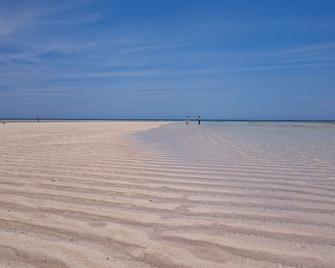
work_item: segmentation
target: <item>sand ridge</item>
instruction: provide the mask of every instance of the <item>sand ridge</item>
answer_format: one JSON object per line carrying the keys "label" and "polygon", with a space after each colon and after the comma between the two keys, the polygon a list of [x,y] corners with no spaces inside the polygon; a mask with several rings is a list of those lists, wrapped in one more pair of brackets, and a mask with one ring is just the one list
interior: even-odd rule
{"label": "sand ridge", "polygon": [[226,135],[220,141],[229,154],[219,158],[209,156],[195,159],[187,155],[173,155],[166,151],[152,147],[133,137],[134,133],[156,128],[166,123],[159,122],[69,122],[33,123],[8,123],[0,126],[0,267],[335,267],[335,169],[330,160],[316,160],[307,154],[301,160],[291,161],[284,156],[266,150],[260,154],[258,148],[252,143],[233,135]]}

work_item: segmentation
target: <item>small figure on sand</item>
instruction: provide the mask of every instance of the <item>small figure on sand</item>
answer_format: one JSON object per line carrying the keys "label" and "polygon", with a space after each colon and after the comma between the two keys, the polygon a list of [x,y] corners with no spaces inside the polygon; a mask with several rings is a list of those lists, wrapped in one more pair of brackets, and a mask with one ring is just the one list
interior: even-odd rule
{"label": "small figure on sand", "polygon": [[190,124],[189,123],[189,116],[186,116],[186,125]]}
{"label": "small figure on sand", "polygon": [[199,114],[198,119],[198,125],[202,124],[201,123],[201,118]]}
{"label": "small figure on sand", "polygon": [[40,119],[38,114],[37,118],[37,122],[40,122]]}

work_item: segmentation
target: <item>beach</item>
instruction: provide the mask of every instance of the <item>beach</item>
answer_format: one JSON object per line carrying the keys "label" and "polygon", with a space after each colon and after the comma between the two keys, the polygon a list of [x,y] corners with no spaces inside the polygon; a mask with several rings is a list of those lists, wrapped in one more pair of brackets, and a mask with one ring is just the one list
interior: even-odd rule
{"label": "beach", "polygon": [[0,125],[0,267],[193,267],[330,267],[335,267],[335,124],[307,123],[203,123],[199,126],[193,121],[187,127],[184,122],[136,121],[94,121],[90,122],[12,122]]}

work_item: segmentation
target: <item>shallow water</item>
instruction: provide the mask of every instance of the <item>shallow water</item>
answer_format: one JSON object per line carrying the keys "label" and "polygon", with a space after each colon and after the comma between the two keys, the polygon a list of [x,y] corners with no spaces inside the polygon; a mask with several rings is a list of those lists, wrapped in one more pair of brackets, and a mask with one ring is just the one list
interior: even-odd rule
{"label": "shallow water", "polygon": [[193,122],[187,126],[183,121],[162,126],[159,128],[140,133],[136,136],[142,141],[157,149],[180,156],[185,156],[197,159],[222,159],[242,157],[264,159],[271,156],[271,160],[280,159],[306,161],[321,162],[331,164],[335,164],[335,124],[331,123],[315,123],[261,122],[203,122],[200,126]]}

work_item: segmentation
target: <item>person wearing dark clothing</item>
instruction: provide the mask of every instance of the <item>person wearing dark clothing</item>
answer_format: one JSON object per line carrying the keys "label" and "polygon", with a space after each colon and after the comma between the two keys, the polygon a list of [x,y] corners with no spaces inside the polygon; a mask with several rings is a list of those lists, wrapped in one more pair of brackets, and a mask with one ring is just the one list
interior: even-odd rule
{"label": "person wearing dark clothing", "polygon": [[187,115],[186,120],[186,125],[190,124],[189,123],[189,117]]}
{"label": "person wearing dark clothing", "polygon": [[201,123],[201,119],[199,115],[198,117],[198,125],[202,124]]}

